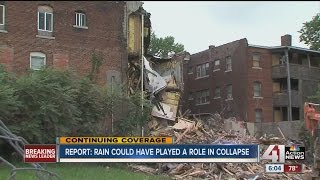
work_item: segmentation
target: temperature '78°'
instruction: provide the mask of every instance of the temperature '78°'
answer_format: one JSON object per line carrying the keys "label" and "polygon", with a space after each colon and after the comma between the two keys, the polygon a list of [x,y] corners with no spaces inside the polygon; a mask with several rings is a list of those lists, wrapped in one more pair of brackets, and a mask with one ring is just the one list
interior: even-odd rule
{"label": "temperature '78\u00b0'", "polygon": [[297,166],[295,165],[291,165],[293,166],[289,166],[289,171],[296,171]]}
{"label": "temperature '78\u00b0'", "polygon": [[302,173],[303,171],[303,166],[300,164],[285,164],[284,167],[284,172],[291,173]]}

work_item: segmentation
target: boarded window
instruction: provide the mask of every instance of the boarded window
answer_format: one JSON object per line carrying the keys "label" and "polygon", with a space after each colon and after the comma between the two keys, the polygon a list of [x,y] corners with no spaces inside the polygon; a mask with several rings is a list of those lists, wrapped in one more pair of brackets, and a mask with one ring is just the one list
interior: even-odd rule
{"label": "boarded window", "polygon": [[40,52],[33,52],[31,53],[30,54],[30,69],[35,70],[39,70],[44,68],[46,64],[46,55]]}

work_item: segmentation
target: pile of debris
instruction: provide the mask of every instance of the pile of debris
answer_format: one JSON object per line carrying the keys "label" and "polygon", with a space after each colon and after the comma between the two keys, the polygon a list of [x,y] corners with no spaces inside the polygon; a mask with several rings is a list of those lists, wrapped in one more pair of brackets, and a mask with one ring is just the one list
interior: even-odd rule
{"label": "pile of debris", "polygon": [[[168,175],[176,179],[244,179],[305,179],[305,174],[288,174],[284,173],[274,174],[265,174],[265,167],[266,161],[262,161],[261,163],[162,163],[143,165],[129,165],[132,169],[152,174]],[[267,146],[266,142],[271,141],[271,144],[276,142],[280,144],[286,140],[283,138],[276,138],[268,139],[264,137],[260,140],[248,135],[243,135],[236,132],[225,132],[222,127],[212,127],[218,124],[222,125],[224,120],[216,114],[214,117],[210,118],[205,122],[204,121],[194,117],[192,121],[184,118],[178,118],[178,122],[172,126],[165,126],[160,122],[155,119],[148,124],[151,130],[150,136],[171,136],[175,139],[174,143],[179,144],[260,144],[263,152]],[[311,171],[307,166],[305,170],[311,172]],[[210,121],[214,122],[216,123],[210,123]]]}

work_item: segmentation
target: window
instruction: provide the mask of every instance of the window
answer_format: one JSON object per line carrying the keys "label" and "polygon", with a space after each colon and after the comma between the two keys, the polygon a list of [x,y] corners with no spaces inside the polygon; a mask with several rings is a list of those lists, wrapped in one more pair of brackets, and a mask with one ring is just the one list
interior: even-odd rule
{"label": "window", "polygon": [[220,60],[215,60],[214,63],[214,70],[219,70],[220,68]]}
{"label": "window", "polygon": [[197,105],[209,103],[209,90],[204,90],[196,92],[196,103]]}
{"label": "window", "polygon": [[226,86],[227,94],[227,100],[233,99],[232,94],[232,85],[230,84]]}
{"label": "window", "polygon": [[30,69],[35,70],[39,70],[45,67],[46,63],[46,58],[45,54],[38,52],[34,52],[30,53]]}
{"label": "window", "polygon": [[190,92],[188,98],[188,100],[193,100],[193,94],[194,93]]}
{"label": "window", "polygon": [[231,71],[232,69],[232,61],[230,56],[229,55],[226,59],[226,71]]}
{"label": "window", "polygon": [[255,112],[255,122],[262,122],[262,109],[256,109]]}
{"label": "window", "polygon": [[52,8],[45,6],[40,6],[38,9],[38,30],[42,31],[46,31],[51,32],[53,31],[53,13]]}
{"label": "window", "polygon": [[0,5],[0,25],[4,25],[5,23],[5,6],[4,5]]}
{"label": "window", "polygon": [[188,74],[193,74],[193,67],[188,67]]}
{"label": "window", "polygon": [[82,12],[76,12],[75,17],[75,23],[76,23],[75,25],[79,27],[87,27],[86,22],[86,14]]}
{"label": "window", "polygon": [[216,87],[215,89],[215,93],[214,98],[220,98],[221,96],[220,91],[220,87]]}
{"label": "window", "polygon": [[261,83],[259,81],[255,81],[253,84],[254,97],[261,97]]}
{"label": "window", "polygon": [[260,54],[256,53],[255,54],[254,53],[252,57],[253,63],[253,67],[260,67]]}
{"label": "window", "polygon": [[197,78],[209,76],[209,63],[206,63],[204,64],[199,65],[196,67],[197,71],[197,76],[196,76]]}

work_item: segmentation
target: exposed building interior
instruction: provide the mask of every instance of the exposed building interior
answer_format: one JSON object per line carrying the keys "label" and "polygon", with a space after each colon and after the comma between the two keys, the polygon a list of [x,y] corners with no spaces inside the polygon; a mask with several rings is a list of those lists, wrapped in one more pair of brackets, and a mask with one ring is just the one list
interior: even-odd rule
{"label": "exposed building interior", "polygon": [[[280,48],[271,50],[272,52],[272,72],[273,94],[273,102],[274,120],[275,122],[282,121],[299,120],[303,119],[303,102],[307,101],[309,96],[310,96],[316,91],[317,83],[319,79],[320,56],[318,52],[301,48],[294,47],[290,48]],[[288,60],[289,64],[286,64]]]}

